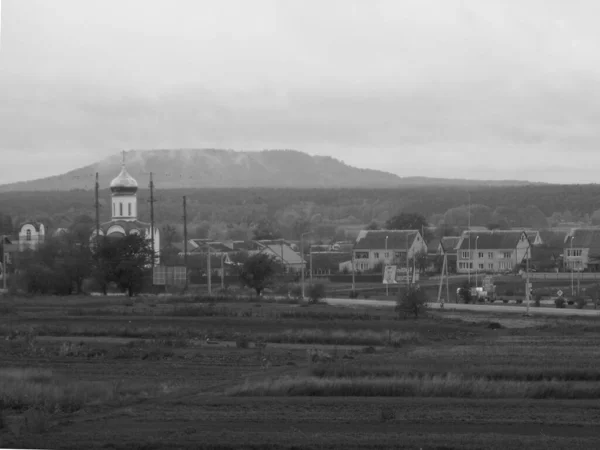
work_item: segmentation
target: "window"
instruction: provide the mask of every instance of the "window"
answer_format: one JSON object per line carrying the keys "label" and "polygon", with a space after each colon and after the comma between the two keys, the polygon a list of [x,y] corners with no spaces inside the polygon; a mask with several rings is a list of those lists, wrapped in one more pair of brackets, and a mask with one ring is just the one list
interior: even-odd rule
{"label": "window", "polygon": [[374,252],[374,257],[375,259],[379,259],[379,252]]}
{"label": "window", "polygon": [[31,241],[32,239],[32,235],[31,230],[28,229],[26,232],[26,239],[27,241]]}
{"label": "window", "polygon": [[463,251],[461,254],[462,258],[465,259],[469,259],[470,257],[470,252],[468,251]]}
{"label": "window", "polygon": [[512,256],[512,252],[505,252],[504,251],[503,256],[505,259],[510,259]]}
{"label": "window", "polygon": [[389,252],[385,252],[385,258],[389,258]]}
{"label": "window", "polygon": [[488,252],[488,257],[489,259],[493,259],[494,257],[494,253],[492,252]]}
{"label": "window", "polygon": [[488,268],[489,270],[493,270],[494,266],[493,263],[488,263]]}
{"label": "window", "polygon": [[484,269],[484,264],[483,263],[479,263],[479,269],[483,269],[482,270]]}
{"label": "window", "polygon": [[484,252],[479,252],[478,255],[479,258],[484,258]]}
{"label": "window", "polygon": [[469,263],[469,268],[472,269],[473,269],[473,263],[471,263],[473,262]]}
{"label": "window", "polygon": [[130,203],[128,203],[128,216],[132,216],[132,204]]}
{"label": "window", "polygon": [[122,216],[123,216],[123,204],[121,201],[119,204],[119,215]]}
{"label": "window", "polygon": [[581,257],[582,255],[582,249],[575,249],[571,252],[573,252],[573,254],[569,256],[577,257]]}

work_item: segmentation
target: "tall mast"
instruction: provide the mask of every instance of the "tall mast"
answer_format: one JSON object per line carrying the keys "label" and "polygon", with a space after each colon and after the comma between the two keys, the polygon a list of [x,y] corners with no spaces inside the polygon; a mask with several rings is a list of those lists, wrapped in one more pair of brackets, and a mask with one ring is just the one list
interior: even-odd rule
{"label": "tall mast", "polygon": [[155,257],[154,223],[154,201],[155,203],[154,194],[154,190],[153,175],[151,171],[150,176],[150,181],[149,185],[150,191],[150,211],[151,233],[151,238],[152,260],[152,267],[154,267],[156,258]]}

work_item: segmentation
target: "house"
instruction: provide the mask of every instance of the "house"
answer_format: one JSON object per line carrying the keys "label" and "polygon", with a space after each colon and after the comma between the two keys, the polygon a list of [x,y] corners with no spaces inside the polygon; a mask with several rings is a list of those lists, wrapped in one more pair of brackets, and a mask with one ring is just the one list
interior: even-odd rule
{"label": "house", "polygon": [[515,270],[526,258],[530,258],[530,244],[526,231],[512,230],[496,230],[472,231],[464,231],[457,246],[457,273],[482,272],[488,272],[495,273]]}
{"label": "house", "polygon": [[[351,260],[351,252],[339,252],[333,251],[315,252],[313,249],[309,261],[309,268],[314,275],[328,275],[339,272],[340,265]],[[351,264],[348,270],[349,272],[351,269]]]}
{"label": "house", "polygon": [[600,228],[577,228],[572,230],[566,237],[564,243],[564,265],[566,270],[583,271],[590,271],[595,272],[600,271]]}
{"label": "house", "polygon": [[45,241],[46,231],[44,224],[36,221],[26,221],[20,225],[18,236],[19,250],[22,251],[29,249],[30,250],[35,250]]}
{"label": "house", "polygon": [[307,266],[305,259],[286,242],[282,240],[268,241],[264,241],[253,241],[258,245],[258,249],[251,252],[252,253],[264,253],[272,255],[276,260],[282,263],[286,271],[291,272],[298,272]]}
{"label": "house", "polygon": [[427,246],[419,230],[360,230],[354,246],[354,271],[360,271],[373,270],[379,265],[396,265],[405,267],[407,258],[411,259],[419,253],[427,254]]}
{"label": "house", "polygon": [[564,266],[563,261],[563,257],[565,244],[569,231],[557,229],[539,230],[539,239],[537,244],[532,243],[531,256],[532,254],[531,262],[533,267],[540,271],[554,271]]}
{"label": "house", "polygon": [[533,246],[537,246],[542,244],[543,242],[540,232],[537,230],[524,230],[531,245]]}

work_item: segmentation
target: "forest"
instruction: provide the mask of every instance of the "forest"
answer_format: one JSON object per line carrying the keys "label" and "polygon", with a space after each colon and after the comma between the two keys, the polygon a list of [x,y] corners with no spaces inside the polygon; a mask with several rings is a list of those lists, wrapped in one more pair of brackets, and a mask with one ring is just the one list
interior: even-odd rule
{"label": "forest", "polygon": [[[187,197],[187,219],[189,236],[238,239],[251,238],[253,230],[259,225],[276,230],[280,236],[293,240],[300,231],[309,228],[322,238],[342,238],[369,224],[382,227],[388,219],[402,212],[420,213],[433,226],[465,227],[469,221],[469,199],[471,225],[492,226],[497,228],[518,227],[544,228],[567,223],[600,224],[600,185],[536,185],[505,187],[482,187],[469,191],[462,187],[407,187],[391,189],[290,189],[254,188],[176,189],[155,191],[155,219],[158,227],[172,226],[181,234],[183,219],[183,195]],[[8,192],[0,194],[0,233],[11,234],[18,224],[26,220],[40,220],[49,228],[68,227],[83,216],[94,217],[94,192],[89,190],[66,191]],[[138,193],[140,220],[149,221],[150,214],[149,191],[142,189]],[[109,200],[110,192],[104,189],[100,192],[101,222],[110,220]]]}

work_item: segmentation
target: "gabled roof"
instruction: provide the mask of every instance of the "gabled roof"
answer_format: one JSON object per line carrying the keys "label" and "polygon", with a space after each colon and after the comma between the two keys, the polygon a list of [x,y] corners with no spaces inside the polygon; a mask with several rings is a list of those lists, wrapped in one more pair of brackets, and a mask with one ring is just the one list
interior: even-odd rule
{"label": "gabled roof", "polygon": [[461,250],[466,250],[470,248],[473,250],[476,248],[483,250],[492,250],[515,249],[524,232],[517,230],[487,230],[485,231],[465,231],[461,237],[461,240],[459,245]]}
{"label": "gabled roof", "polygon": [[417,230],[361,230],[356,240],[354,247],[355,250],[372,250],[370,249],[383,250],[386,246],[386,236],[388,237],[387,244],[387,249],[405,249],[408,241],[408,247],[412,246],[413,242],[418,236],[420,240],[421,238],[420,232]]}
{"label": "gabled roof", "polygon": [[[590,256],[596,256],[600,254],[600,228],[577,228],[572,230],[571,231],[570,236],[574,236],[572,241],[572,247],[577,248],[588,248]],[[565,241],[564,247],[568,247],[571,246],[571,242],[569,242],[569,236]]]}
{"label": "gabled roof", "polygon": [[439,248],[439,246],[441,242],[439,239],[432,239],[431,241],[427,242],[428,255],[429,254],[436,254]]}
{"label": "gabled roof", "polygon": [[542,245],[549,247],[563,248],[568,234],[568,230],[540,230],[539,233],[542,241]]}
{"label": "gabled roof", "polygon": [[442,238],[441,243],[444,252],[449,253],[455,253],[457,245],[460,243],[461,237],[462,236],[447,236]]}
{"label": "gabled roof", "polygon": [[288,245],[284,243],[270,244],[265,244],[261,242],[260,243],[262,247],[261,251],[274,256],[280,261],[283,259],[283,264],[294,265],[300,265],[305,264],[305,261],[300,254],[296,252]]}

